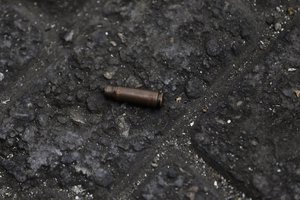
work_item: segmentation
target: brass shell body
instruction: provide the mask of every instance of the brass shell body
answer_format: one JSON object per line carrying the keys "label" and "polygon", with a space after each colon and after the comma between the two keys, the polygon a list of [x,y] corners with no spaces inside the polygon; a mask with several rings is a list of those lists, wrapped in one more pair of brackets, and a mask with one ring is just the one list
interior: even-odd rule
{"label": "brass shell body", "polygon": [[104,89],[104,95],[108,97],[117,101],[124,102],[141,105],[144,106],[156,108],[158,107],[162,107],[163,103],[163,93],[159,92],[152,91],[146,90],[129,88],[121,87],[110,86],[106,86]]}

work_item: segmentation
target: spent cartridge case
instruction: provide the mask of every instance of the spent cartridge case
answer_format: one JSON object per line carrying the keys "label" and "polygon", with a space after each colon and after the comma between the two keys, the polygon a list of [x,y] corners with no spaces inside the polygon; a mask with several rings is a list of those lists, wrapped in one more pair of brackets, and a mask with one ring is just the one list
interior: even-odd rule
{"label": "spent cartridge case", "polygon": [[151,107],[155,108],[160,107],[163,105],[163,93],[159,92],[140,89],[127,88],[123,87],[110,86],[106,86],[104,89],[104,95],[114,100],[121,102],[126,102],[139,105]]}

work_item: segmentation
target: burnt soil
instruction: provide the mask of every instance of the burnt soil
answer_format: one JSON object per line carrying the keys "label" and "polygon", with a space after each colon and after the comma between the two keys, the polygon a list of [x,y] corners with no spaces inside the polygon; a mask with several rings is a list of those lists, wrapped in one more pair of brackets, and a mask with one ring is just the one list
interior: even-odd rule
{"label": "burnt soil", "polygon": [[[182,200],[215,199],[300,199],[300,155],[298,147],[300,140],[300,17],[298,13],[300,1],[228,0],[198,0],[174,1],[164,0],[142,1],[114,0],[46,0],[42,1],[24,0],[0,0],[0,122],[0,199],[178,199]],[[106,84],[162,91],[165,95],[164,106],[160,109],[153,109],[115,102],[105,98],[102,91]]]}

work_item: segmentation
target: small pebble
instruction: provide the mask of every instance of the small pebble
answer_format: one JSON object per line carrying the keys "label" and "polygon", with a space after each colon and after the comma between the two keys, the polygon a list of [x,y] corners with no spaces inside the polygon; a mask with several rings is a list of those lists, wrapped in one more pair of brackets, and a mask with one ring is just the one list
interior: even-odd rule
{"label": "small pebble", "polygon": [[4,78],[4,74],[0,72],[0,80],[1,82]]}
{"label": "small pebble", "polygon": [[274,28],[275,28],[276,31],[280,31],[282,28],[282,27],[281,23],[276,23]]}
{"label": "small pebble", "polygon": [[243,104],[243,101],[238,101],[236,105],[239,107],[240,106]]}
{"label": "small pebble", "polygon": [[292,72],[296,71],[296,68],[288,68],[288,72]]}
{"label": "small pebble", "polygon": [[123,44],[124,43],[126,42],[126,39],[123,33],[119,33],[117,34]]}
{"label": "small pebble", "polygon": [[115,73],[116,72],[105,72],[103,75],[106,79],[111,80],[113,77]]}
{"label": "small pebble", "polygon": [[68,120],[67,118],[62,116],[58,116],[57,119],[58,122],[62,124],[66,124]]}
{"label": "small pebble", "polygon": [[176,100],[177,103],[181,102],[182,98],[183,97],[177,97]]}
{"label": "small pebble", "polygon": [[110,44],[115,47],[117,46],[117,43],[114,41],[110,41]]}
{"label": "small pebble", "polygon": [[66,42],[71,42],[73,40],[74,32],[73,30],[65,34],[64,39]]}
{"label": "small pebble", "polygon": [[294,90],[295,95],[298,97],[300,97],[300,90]]}
{"label": "small pebble", "polygon": [[143,86],[140,80],[136,77],[132,75],[131,75],[127,78],[126,82],[126,86],[134,88],[139,88]]}
{"label": "small pebble", "polygon": [[290,16],[295,14],[296,12],[296,10],[294,8],[290,7],[287,9],[288,16],[289,14]]}

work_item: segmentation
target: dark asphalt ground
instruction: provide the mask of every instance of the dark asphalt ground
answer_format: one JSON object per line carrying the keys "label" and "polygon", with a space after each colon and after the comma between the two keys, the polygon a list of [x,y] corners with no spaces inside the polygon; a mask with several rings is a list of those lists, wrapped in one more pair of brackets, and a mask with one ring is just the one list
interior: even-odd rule
{"label": "dark asphalt ground", "polygon": [[[295,200],[300,199],[300,33],[300,0],[188,0],[184,1],[172,0],[133,1],[125,0],[0,0],[0,122],[0,199],[142,199],[146,200],[167,199],[191,200],[214,199],[242,200],[251,199],[266,199]],[[163,91],[165,95],[165,105],[159,110],[114,102],[103,97],[102,91],[106,84]]]}

